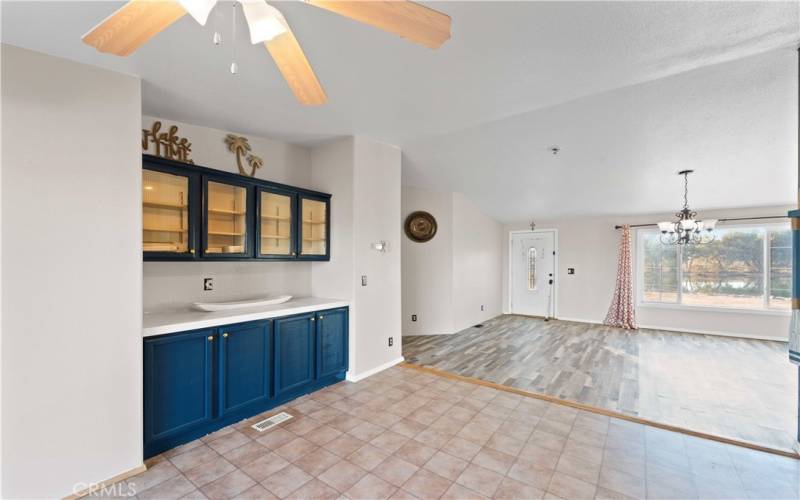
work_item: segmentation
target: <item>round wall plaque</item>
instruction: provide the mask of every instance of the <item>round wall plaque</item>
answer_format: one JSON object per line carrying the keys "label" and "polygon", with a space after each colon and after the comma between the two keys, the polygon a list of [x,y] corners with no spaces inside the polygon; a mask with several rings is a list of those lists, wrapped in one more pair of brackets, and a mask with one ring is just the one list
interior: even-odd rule
{"label": "round wall plaque", "polygon": [[415,211],[408,216],[405,221],[404,227],[406,235],[413,241],[418,242],[426,242],[432,239],[435,235],[437,231],[437,223],[435,219],[430,213],[423,211]]}

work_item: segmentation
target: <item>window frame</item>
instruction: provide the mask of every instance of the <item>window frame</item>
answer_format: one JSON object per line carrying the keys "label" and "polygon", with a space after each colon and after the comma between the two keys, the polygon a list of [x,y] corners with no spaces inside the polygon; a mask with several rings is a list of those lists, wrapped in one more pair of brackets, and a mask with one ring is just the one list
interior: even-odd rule
{"label": "window frame", "polygon": [[676,303],[658,302],[644,301],[644,236],[648,234],[658,234],[658,228],[637,228],[635,243],[635,281],[634,285],[637,307],[660,309],[668,309],[692,311],[699,311],[780,316],[791,316],[791,309],[769,308],[769,297],[771,274],[771,259],[768,234],[770,230],[779,229],[791,230],[791,226],[787,223],[772,223],[750,224],[741,223],[718,225],[718,229],[759,229],[764,231],[762,249],[764,261],[764,289],[762,307],[757,309],[753,308],[715,306],[695,305],[687,305],[682,303],[683,291],[683,272],[682,249],[676,249],[677,276],[678,282]]}

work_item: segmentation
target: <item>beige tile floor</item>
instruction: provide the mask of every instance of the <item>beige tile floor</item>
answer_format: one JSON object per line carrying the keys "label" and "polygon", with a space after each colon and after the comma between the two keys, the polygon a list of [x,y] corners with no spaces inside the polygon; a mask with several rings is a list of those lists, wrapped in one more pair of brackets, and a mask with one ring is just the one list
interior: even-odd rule
{"label": "beige tile floor", "polygon": [[261,434],[248,427],[264,415],[239,423],[148,460],[149,469],[104,495],[129,494],[141,499],[200,498],[307,499],[462,499],[485,498],[509,499],[672,498],[798,498],[800,494],[800,461],[649,427],[461,381],[455,381],[404,367],[395,367],[357,383],[343,382],[292,402],[283,408],[296,418]]}

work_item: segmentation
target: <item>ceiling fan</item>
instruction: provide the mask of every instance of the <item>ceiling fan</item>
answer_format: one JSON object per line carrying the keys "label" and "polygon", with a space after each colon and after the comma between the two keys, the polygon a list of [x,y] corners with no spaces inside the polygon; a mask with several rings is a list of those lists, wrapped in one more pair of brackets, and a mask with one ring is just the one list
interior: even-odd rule
{"label": "ceiling fan", "polygon": [[[82,37],[83,41],[100,51],[120,56],[128,56],[160,32],[188,13],[203,26],[218,0],[130,0]],[[327,97],[301,47],[280,11],[263,0],[238,0],[241,4],[249,29],[252,44],[263,43],[298,100],[302,105],[319,105],[326,102]],[[450,38],[450,16],[408,0],[302,0],[307,3],[397,35],[433,49],[437,48]]]}

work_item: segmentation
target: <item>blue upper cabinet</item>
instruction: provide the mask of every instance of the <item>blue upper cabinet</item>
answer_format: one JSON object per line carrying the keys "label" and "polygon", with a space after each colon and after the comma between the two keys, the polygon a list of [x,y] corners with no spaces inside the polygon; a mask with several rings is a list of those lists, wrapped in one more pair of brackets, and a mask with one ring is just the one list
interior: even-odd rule
{"label": "blue upper cabinet", "polygon": [[304,189],[151,156],[143,155],[143,238],[144,260],[330,260],[330,195]]}
{"label": "blue upper cabinet", "polygon": [[317,352],[318,358],[319,378],[341,373],[346,371],[348,367],[348,312],[346,308],[342,308],[318,313],[317,319],[318,347]]}
{"label": "blue upper cabinet", "polygon": [[259,407],[271,398],[271,365],[272,353],[270,329],[272,321],[261,321],[220,328],[219,357],[219,390],[218,399],[220,416],[251,406]]}
{"label": "blue upper cabinet", "polygon": [[214,330],[201,330],[192,332],[145,340],[144,345],[144,409],[144,429],[145,443],[168,438],[212,420],[213,360],[216,338]]}
{"label": "blue upper cabinet", "polygon": [[278,319],[274,321],[275,377],[275,396],[279,397],[302,392],[306,386],[314,382],[316,373],[315,362],[316,318],[314,313]]}
{"label": "blue upper cabinet", "polygon": [[145,162],[142,175],[143,250],[145,258],[156,260],[190,260],[195,258],[197,253],[197,228],[196,224],[199,201],[199,176],[181,169],[149,162]]}
{"label": "blue upper cabinet", "polygon": [[299,199],[300,229],[298,258],[304,260],[330,260],[330,197],[300,194]]}
{"label": "blue upper cabinet", "polygon": [[251,258],[253,254],[253,188],[247,183],[221,179],[213,176],[204,176],[203,239],[203,259],[234,259]]}
{"label": "blue upper cabinet", "polygon": [[256,248],[256,257],[266,259],[278,259],[295,258],[297,250],[297,194],[287,190],[276,188],[257,187],[257,214],[256,227],[257,231]]}

